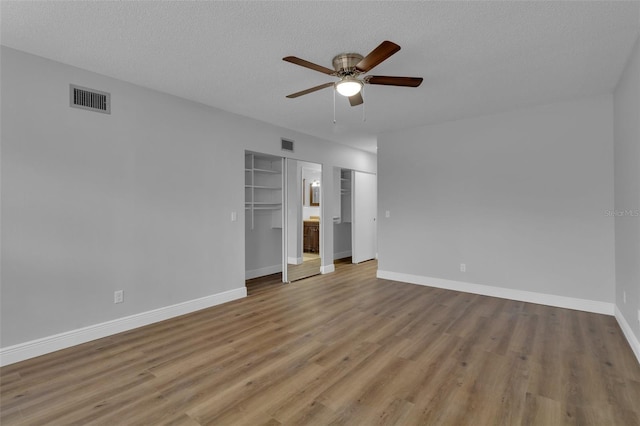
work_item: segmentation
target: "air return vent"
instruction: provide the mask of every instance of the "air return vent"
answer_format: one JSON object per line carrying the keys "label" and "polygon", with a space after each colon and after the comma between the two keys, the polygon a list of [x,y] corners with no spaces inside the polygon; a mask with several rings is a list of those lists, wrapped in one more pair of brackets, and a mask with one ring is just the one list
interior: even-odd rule
{"label": "air return vent", "polygon": [[285,139],[281,139],[281,149],[284,150],[292,152],[294,151],[294,141]]}
{"label": "air return vent", "polygon": [[84,109],[103,113],[110,114],[110,94],[108,93],[73,85],[70,85],[70,106],[72,107]]}

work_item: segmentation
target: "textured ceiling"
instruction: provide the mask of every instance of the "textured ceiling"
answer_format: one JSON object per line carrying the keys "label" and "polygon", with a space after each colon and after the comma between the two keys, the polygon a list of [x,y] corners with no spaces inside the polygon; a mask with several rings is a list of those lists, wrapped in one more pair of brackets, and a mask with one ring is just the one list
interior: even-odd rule
{"label": "textured ceiling", "polygon": [[[341,143],[375,151],[377,133],[390,130],[423,125],[611,91],[618,80],[640,29],[640,2],[500,2],[58,2],[1,2],[1,44],[31,53]],[[365,55],[385,39],[398,43],[403,49],[373,70],[370,74],[424,77],[420,88],[365,86],[366,122],[361,107],[350,107],[347,100],[337,95],[337,124],[333,124],[333,90],[327,89],[295,99],[285,99],[285,95],[335,79],[280,60],[291,54],[331,68],[332,56],[347,51]]]}

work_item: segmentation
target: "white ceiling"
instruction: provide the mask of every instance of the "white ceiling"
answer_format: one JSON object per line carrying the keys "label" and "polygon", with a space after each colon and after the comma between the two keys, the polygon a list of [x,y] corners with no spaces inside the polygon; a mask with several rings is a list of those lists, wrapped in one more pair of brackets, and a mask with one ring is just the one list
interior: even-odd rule
{"label": "white ceiling", "polygon": [[[1,44],[31,53],[330,140],[375,152],[377,134],[385,131],[493,113],[521,107],[613,91],[640,30],[640,1],[570,2],[356,2],[23,2],[1,1]],[[285,95],[333,80],[334,78],[280,60],[290,54],[330,68],[333,55],[349,51],[365,55],[385,39],[399,44],[403,49],[368,74],[414,76],[425,78],[420,88],[365,86],[366,122],[361,107],[350,107],[347,100],[337,95],[337,123],[333,124],[333,90],[327,89],[295,99],[285,99]]]}

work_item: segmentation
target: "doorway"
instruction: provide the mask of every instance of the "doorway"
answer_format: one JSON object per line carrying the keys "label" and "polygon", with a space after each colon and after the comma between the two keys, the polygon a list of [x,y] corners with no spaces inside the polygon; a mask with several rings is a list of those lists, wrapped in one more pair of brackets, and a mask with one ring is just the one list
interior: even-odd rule
{"label": "doorway", "polygon": [[284,281],[290,282],[320,274],[322,261],[321,257],[322,195],[322,164],[290,159],[286,159],[286,199],[287,203],[286,214],[287,255],[286,270]]}
{"label": "doorway", "polygon": [[377,225],[376,221],[377,211],[377,178],[375,174],[360,172],[354,172],[352,186],[353,191],[352,228],[352,263],[359,263],[377,258]]}
{"label": "doorway", "polygon": [[244,158],[244,169],[245,183],[244,188],[245,208],[245,279],[251,279],[281,272],[283,263],[283,163],[283,158],[267,154],[245,151]]}
{"label": "doorway", "polygon": [[377,257],[377,226],[376,222],[377,206],[377,177],[373,174],[335,167],[334,172],[334,180],[336,187],[334,194],[334,209],[333,213],[334,231],[334,261],[351,257],[352,263],[360,263]]}

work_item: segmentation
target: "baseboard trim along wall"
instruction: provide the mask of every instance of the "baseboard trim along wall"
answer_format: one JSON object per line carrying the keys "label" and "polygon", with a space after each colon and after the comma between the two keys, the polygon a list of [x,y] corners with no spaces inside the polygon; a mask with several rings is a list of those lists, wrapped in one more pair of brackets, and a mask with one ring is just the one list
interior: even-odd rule
{"label": "baseboard trim along wall", "polygon": [[282,265],[274,265],[270,266],[257,269],[245,271],[245,279],[251,279],[264,276],[278,273],[282,272]]}
{"label": "baseboard trim along wall", "polygon": [[640,342],[633,332],[631,327],[617,306],[615,308],[615,317],[632,349],[639,363],[640,363]]}
{"label": "baseboard trim along wall", "polygon": [[297,257],[299,258],[293,257],[287,257],[288,264],[298,265],[303,263],[303,257]]}
{"label": "baseboard trim along wall", "polygon": [[346,251],[334,253],[334,260],[337,260],[345,258],[350,257],[352,256],[352,252],[353,251],[350,250]]}
{"label": "baseboard trim along wall", "polygon": [[321,274],[325,274],[334,272],[335,271],[335,267],[334,264],[330,264],[330,265],[321,266],[320,270]]}
{"label": "baseboard trim along wall", "polygon": [[378,270],[377,275],[378,278],[440,288],[495,297],[520,301],[551,306],[609,315],[614,315],[614,304],[610,303],[555,295],[498,287],[456,281],[394,272]]}
{"label": "baseboard trim along wall", "polygon": [[245,297],[248,295],[245,287],[235,289],[157,309],[78,329],[65,332],[0,349],[0,366],[4,366],[77,345],[154,323],[200,310]]}

